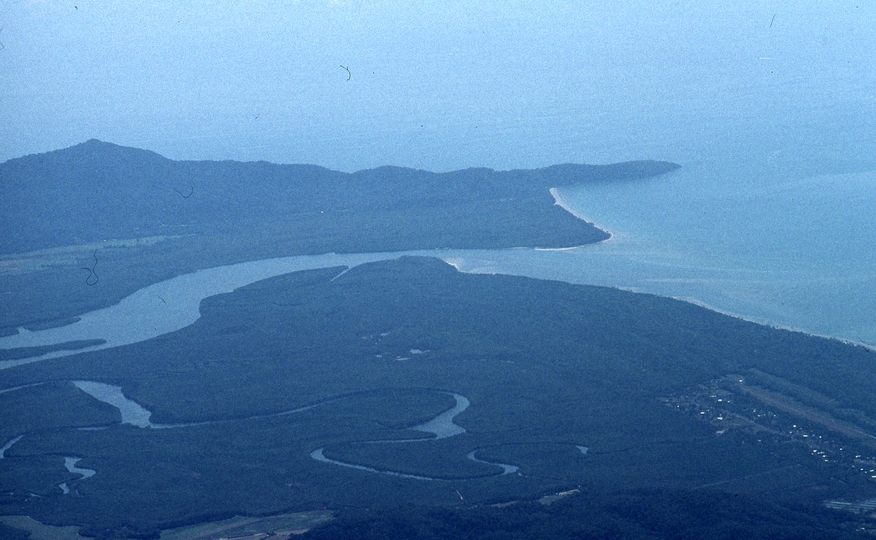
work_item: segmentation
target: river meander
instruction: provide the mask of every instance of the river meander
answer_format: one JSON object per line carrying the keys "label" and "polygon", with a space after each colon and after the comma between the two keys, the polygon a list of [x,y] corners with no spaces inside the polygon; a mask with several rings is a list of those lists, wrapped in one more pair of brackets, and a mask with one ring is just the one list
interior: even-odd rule
{"label": "river meander", "polygon": [[[92,381],[72,381],[75,386],[98,400],[117,408],[121,415],[121,423],[143,428],[163,429],[180,428],[223,423],[227,420],[219,420],[207,422],[171,424],[155,424],[149,421],[152,413],[124,395],[120,386]],[[456,436],[466,433],[466,429],[454,422],[455,417],[469,408],[471,403],[464,395],[445,391],[456,400],[454,406],[442,412],[426,422],[406,428],[410,430],[425,433],[427,436],[409,439],[362,441],[367,443],[385,444],[423,443]],[[409,474],[369,467],[327,458],[324,454],[324,446],[310,452],[310,457],[317,461],[343,467],[393,476],[421,480],[444,480],[439,478]],[[293,414],[338,401],[350,396],[342,396],[324,400],[316,403],[277,413],[252,417],[257,418],[283,416]],[[502,469],[495,475],[505,475],[517,472],[518,466],[487,461],[476,458],[476,449],[465,456],[470,460]],[[80,474],[79,480],[89,478],[98,472],[94,470],[75,467],[81,458],[65,457],[65,466],[69,472]],[[5,452],[22,439],[22,434],[6,443],[0,450],[0,459],[5,458]],[[58,486],[66,496],[71,491],[66,481]],[[106,429],[104,428],[79,428],[83,429]]]}

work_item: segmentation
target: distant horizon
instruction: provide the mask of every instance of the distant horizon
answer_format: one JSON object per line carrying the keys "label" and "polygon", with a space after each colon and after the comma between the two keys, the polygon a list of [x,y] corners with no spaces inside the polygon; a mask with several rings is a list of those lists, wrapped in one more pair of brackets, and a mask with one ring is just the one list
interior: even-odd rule
{"label": "distant horizon", "polygon": [[350,0],[307,0],[281,6],[190,2],[183,7],[84,0],[74,5],[31,1],[8,3],[0,9],[0,162],[94,138],[154,151],[173,160],[219,160],[312,163],[345,173],[387,165],[442,172],[481,166],[497,170],[534,169],[556,163],[611,163],[647,158],[684,162],[746,160],[791,163],[798,159],[861,160],[876,155],[876,142],[870,136],[876,117],[872,88],[876,87],[876,5],[869,3],[802,3],[792,6],[747,2],[720,7],[667,0],[652,2],[533,4],[522,0],[461,5]]}

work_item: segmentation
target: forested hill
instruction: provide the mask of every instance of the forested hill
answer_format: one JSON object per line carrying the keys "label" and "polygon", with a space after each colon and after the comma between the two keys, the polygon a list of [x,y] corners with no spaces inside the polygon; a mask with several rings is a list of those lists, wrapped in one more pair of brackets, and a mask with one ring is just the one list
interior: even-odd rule
{"label": "forested hill", "polygon": [[148,151],[92,140],[69,148],[10,160],[0,165],[0,255],[111,239],[188,234],[266,234],[290,253],[460,247],[496,248],[518,246],[560,247],[602,240],[606,234],[554,207],[547,188],[591,181],[610,181],[652,177],[679,168],[668,162],[642,161],[608,165],[561,165],[534,170],[498,171],[475,168],[441,174],[396,167],[382,167],[349,174],[310,165],[280,165],[264,162],[238,162],[174,161]]}

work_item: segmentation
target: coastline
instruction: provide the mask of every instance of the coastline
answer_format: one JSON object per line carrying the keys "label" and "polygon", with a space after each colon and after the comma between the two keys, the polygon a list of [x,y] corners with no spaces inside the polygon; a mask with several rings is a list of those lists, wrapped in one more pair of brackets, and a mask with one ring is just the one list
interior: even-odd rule
{"label": "coastline", "polygon": [[[615,287],[624,290],[641,294],[650,294],[687,302],[714,312],[741,320],[776,329],[800,333],[808,336],[839,341],[844,344],[861,347],[876,353],[876,344],[867,343],[858,339],[846,338],[834,335],[813,332],[798,326],[779,324],[764,319],[746,315],[737,312],[721,309],[691,296],[682,296],[653,293],[644,288],[638,287]],[[555,201],[555,205],[559,206],[577,218],[591,224],[610,235],[608,239],[594,243],[599,244],[610,242],[614,244],[629,237],[625,234],[612,231],[588,219],[579,212],[573,210],[559,192],[559,188],[550,188],[550,192]],[[578,248],[567,248],[556,250],[549,250],[536,248],[537,251],[562,251],[573,250]]]}
{"label": "coastline", "polygon": [[[232,290],[250,283],[285,273],[338,266],[349,268],[367,262],[391,259],[406,255],[436,257],[463,273],[478,273],[520,275],[534,279],[549,279],[584,285],[606,286],[638,293],[650,294],[687,302],[721,314],[768,327],[800,333],[819,338],[830,339],[876,352],[876,346],[862,341],[828,334],[815,333],[796,326],[773,324],[768,320],[718,308],[694,297],[650,292],[647,288],[590,283],[511,271],[488,260],[481,261],[467,257],[479,253],[466,250],[450,250],[450,254],[437,250],[422,251],[352,254],[329,253],[316,256],[296,256],[257,260],[198,271],[153,284],[130,295],[117,304],[103,309],[81,314],[78,321],[68,325],[31,331],[19,328],[19,334],[0,337],[0,349],[13,350],[30,347],[52,347],[84,338],[101,339],[103,344],[71,350],[63,348],[37,355],[0,361],[0,370],[49,359],[131,344],[181,329],[193,323],[200,317],[199,306],[204,298]],[[119,324],[123,318],[111,315],[124,307],[125,312],[136,312],[138,323],[144,322],[143,310],[150,315],[144,319],[151,324]],[[595,244],[562,248],[518,248],[523,250],[572,252]],[[625,240],[626,234],[620,233],[596,244],[613,240],[616,247]],[[103,335],[107,327],[112,328],[123,327],[125,333],[109,336]],[[217,277],[220,284],[215,286],[199,283],[205,277]],[[565,209],[563,198],[552,189],[557,204]],[[237,269],[246,270],[243,277],[234,275]],[[482,263],[466,269],[470,261]],[[587,220],[569,211],[578,219]],[[170,305],[162,299],[171,299]]]}
{"label": "coastline", "polygon": [[[564,210],[578,219],[595,227],[609,235],[609,238],[595,242],[598,243],[606,243],[611,241],[615,238],[615,234],[606,228],[588,219],[579,213],[573,210],[559,193],[558,188],[554,187],[548,190],[554,199],[554,204]],[[570,248],[561,248],[564,249],[574,249],[575,247]]]}
{"label": "coastline", "polygon": [[[807,336],[838,341],[845,344],[864,348],[871,351],[876,352],[876,346],[859,341],[825,334],[820,334],[803,329],[803,328],[780,324],[776,324],[760,319],[721,309],[693,297],[685,296],[664,296],[672,299],[689,303],[697,306],[726,316],[778,330],[781,330],[803,334]],[[632,292],[636,292],[642,294],[655,294],[640,289]]]}

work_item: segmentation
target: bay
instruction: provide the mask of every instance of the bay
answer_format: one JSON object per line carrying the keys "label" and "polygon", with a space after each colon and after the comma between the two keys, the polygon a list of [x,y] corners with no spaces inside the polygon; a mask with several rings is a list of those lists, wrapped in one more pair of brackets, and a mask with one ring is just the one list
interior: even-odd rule
{"label": "bay", "polygon": [[618,231],[610,242],[583,248],[569,259],[580,259],[582,270],[605,275],[588,281],[692,301],[763,323],[868,344],[876,343],[876,229],[871,212],[876,208],[876,172],[816,175],[802,178],[763,175],[741,170],[735,175],[689,166],[667,176],[650,181],[626,184],[577,186],[559,191],[569,208],[610,231]]}

